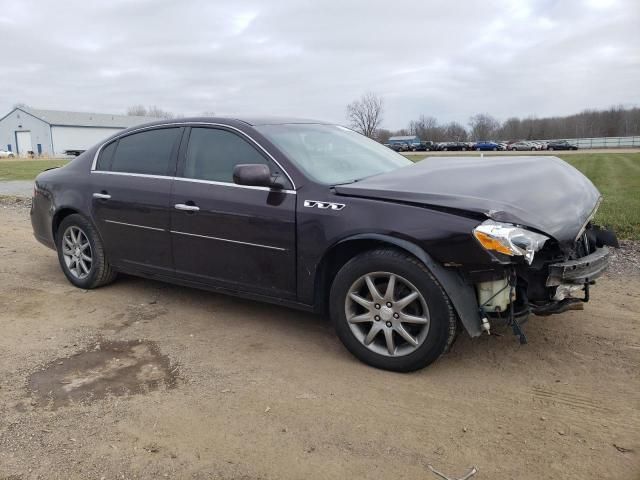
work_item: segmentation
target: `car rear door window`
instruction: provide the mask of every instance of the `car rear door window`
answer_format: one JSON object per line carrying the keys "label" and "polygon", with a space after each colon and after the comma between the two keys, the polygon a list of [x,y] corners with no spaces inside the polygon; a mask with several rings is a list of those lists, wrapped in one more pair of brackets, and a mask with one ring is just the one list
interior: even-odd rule
{"label": "car rear door window", "polygon": [[110,170],[111,161],[118,141],[114,141],[103,147],[100,152],[96,167],[97,170]]}
{"label": "car rear door window", "polygon": [[183,171],[183,176],[187,178],[233,183],[233,171],[235,166],[239,164],[265,164],[275,173],[273,164],[264,157],[255,147],[235,133],[220,129],[208,128],[192,128]]}
{"label": "car rear door window", "polygon": [[180,136],[181,128],[166,128],[144,131],[123,137],[118,141],[116,150],[111,163],[110,171],[119,172],[153,175],[171,175],[170,167],[174,149]]}

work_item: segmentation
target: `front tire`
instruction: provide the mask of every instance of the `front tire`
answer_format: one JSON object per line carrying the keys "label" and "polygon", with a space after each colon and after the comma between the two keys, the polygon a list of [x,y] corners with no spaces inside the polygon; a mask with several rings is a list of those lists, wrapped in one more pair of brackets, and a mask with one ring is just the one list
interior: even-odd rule
{"label": "front tire", "polygon": [[456,316],[446,293],[424,264],[411,255],[393,249],[377,249],[360,254],[345,264],[336,276],[331,288],[330,299],[330,313],[338,336],[349,351],[360,360],[376,368],[401,372],[407,372],[424,368],[440,357],[452,345],[456,332]]}
{"label": "front tire", "polygon": [[91,223],[80,214],[72,214],[63,219],[56,233],[56,244],[59,261],[64,274],[74,286],[85,289],[93,289],[108,284],[115,279],[116,273],[107,261],[99,234]]}

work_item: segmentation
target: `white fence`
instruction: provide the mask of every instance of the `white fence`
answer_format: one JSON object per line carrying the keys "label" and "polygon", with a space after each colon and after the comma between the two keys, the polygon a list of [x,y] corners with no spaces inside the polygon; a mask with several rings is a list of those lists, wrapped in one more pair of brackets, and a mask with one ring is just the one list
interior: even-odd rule
{"label": "white fence", "polygon": [[640,148],[640,136],[629,136],[625,137],[606,137],[584,138],[567,138],[566,140],[573,144],[577,145],[579,149],[590,149],[613,148]]}

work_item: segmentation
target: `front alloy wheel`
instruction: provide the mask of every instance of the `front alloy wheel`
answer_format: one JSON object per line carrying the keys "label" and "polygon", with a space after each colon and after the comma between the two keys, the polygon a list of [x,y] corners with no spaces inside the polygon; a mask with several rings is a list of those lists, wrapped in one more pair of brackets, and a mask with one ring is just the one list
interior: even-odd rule
{"label": "front alloy wheel", "polygon": [[404,372],[420,369],[432,363],[450,347],[455,339],[457,319],[448,297],[434,276],[421,261],[406,252],[389,247],[366,251],[349,260],[336,274],[332,283],[329,302],[330,312],[337,334],[348,350],[361,361],[378,368]]}
{"label": "front alloy wheel", "polygon": [[351,330],[356,338],[368,349],[380,355],[401,356],[414,352],[423,342],[429,332],[429,310],[423,296],[410,282],[401,276],[388,272],[375,272],[361,276],[352,284],[345,302],[345,314]]}

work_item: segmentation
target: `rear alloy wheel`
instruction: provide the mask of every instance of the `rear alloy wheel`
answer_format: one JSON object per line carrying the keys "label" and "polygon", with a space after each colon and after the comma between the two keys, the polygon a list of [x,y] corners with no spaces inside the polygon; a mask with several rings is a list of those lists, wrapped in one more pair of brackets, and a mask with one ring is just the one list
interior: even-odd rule
{"label": "rear alloy wheel", "polygon": [[86,234],[80,227],[72,225],[67,228],[63,234],[62,249],[62,255],[67,269],[74,278],[81,280],[87,277],[91,270],[93,262],[93,257],[90,243]]}
{"label": "rear alloy wheel", "polygon": [[80,214],[74,214],[64,218],[58,229],[56,237],[56,244],[60,265],[67,279],[74,285],[80,288],[91,289],[110,283],[115,278],[116,274],[107,261],[101,239],[92,224]]}
{"label": "rear alloy wheel", "polygon": [[363,362],[378,368],[404,372],[420,369],[433,362],[450,347],[455,337],[456,327],[456,318],[447,296],[435,279],[422,263],[410,255],[392,249],[381,249],[363,253],[349,261],[338,273],[332,286],[330,302],[331,314],[338,335],[348,349]]}
{"label": "rear alloy wheel", "polygon": [[554,149],[554,147],[548,147],[548,150],[553,151]]}

